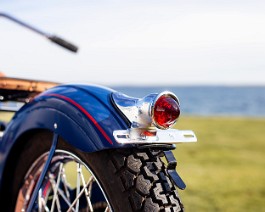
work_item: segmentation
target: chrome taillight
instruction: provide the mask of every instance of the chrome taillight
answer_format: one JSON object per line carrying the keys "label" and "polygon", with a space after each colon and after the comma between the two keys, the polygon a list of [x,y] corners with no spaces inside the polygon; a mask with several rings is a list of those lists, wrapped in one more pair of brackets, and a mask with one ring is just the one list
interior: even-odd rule
{"label": "chrome taillight", "polygon": [[157,96],[157,97],[152,108],[152,116],[153,124],[157,127],[161,129],[167,129],[174,125],[180,115],[180,110],[178,98],[173,94],[168,92],[164,92]]}
{"label": "chrome taillight", "polygon": [[115,104],[119,109],[130,121],[132,125],[132,128],[149,128],[156,127],[160,129],[166,129],[170,128],[174,124],[175,124],[180,114],[179,101],[177,97],[173,93],[165,91],[159,94],[151,94],[141,99],[129,97],[123,94],[119,93],[113,93],[112,97]]}
{"label": "chrome taillight", "polygon": [[153,143],[168,144],[188,142],[196,142],[197,138],[193,132],[189,130],[168,129],[175,124],[180,114],[179,99],[172,93],[167,91],[159,94],[151,94],[141,99],[137,98],[129,97],[123,94],[117,92],[112,94],[112,98],[115,105],[127,118],[131,123],[131,127],[125,130],[115,130],[113,133],[114,138],[118,143],[125,144],[140,144]]}

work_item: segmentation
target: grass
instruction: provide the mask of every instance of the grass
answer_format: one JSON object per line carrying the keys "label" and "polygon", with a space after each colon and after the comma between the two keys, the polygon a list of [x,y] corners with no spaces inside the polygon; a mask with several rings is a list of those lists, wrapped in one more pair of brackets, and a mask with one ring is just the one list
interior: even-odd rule
{"label": "grass", "polygon": [[12,117],[14,113],[14,112],[0,111],[0,121],[2,121],[6,122],[10,121],[10,120]]}
{"label": "grass", "polygon": [[265,132],[265,119],[232,118],[216,117],[183,117],[176,126],[179,129],[190,129],[194,130],[198,138],[198,143],[186,144],[178,145],[174,153],[178,161],[178,172],[187,185],[186,190],[180,192],[181,197],[187,211],[231,211],[235,212],[240,211],[265,211]]}

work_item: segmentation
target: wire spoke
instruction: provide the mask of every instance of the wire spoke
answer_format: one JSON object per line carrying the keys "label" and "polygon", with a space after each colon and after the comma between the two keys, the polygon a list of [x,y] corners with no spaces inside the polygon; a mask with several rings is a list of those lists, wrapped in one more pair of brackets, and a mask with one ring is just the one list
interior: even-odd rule
{"label": "wire spoke", "polygon": [[42,193],[42,189],[40,189],[38,193],[38,204],[39,208],[38,206],[38,211],[41,212],[42,211],[43,203]]}
{"label": "wire spoke", "polygon": [[70,212],[71,208],[72,209],[79,199],[84,192],[86,188],[91,182],[93,179],[93,177],[91,176],[87,183],[82,189],[76,198],[73,202],[72,204],[67,211],[68,212]]}
{"label": "wire spoke", "polygon": [[56,186],[54,190],[54,194],[52,202],[51,211],[52,212],[54,211],[55,203],[56,202],[58,212],[59,211],[61,211],[60,204],[57,192],[58,192],[59,184],[60,184],[62,171],[63,165],[64,164],[60,163],[58,176],[57,177],[57,181]]}
{"label": "wire spoke", "polygon": [[40,212],[44,211],[49,212],[49,208],[46,206],[46,203],[42,195],[42,189],[40,189],[38,195],[38,211]]}
{"label": "wire spoke", "polygon": [[85,192],[88,205],[90,211],[93,212],[93,207],[90,199],[92,187],[93,181],[93,177],[90,184],[89,185],[89,190],[87,190],[87,189],[84,177],[82,170],[82,167],[81,169],[81,177],[82,183],[85,189]]}
{"label": "wire spoke", "polygon": [[[58,188],[58,192],[59,194],[63,199],[68,206],[69,207],[71,206],[70,197],[69,195],[69,199],[65,196],[64,191],[62,189]],[[50,178],[50,182],[52,186],[53,191],[55,190],[56,184],[56,183],[53,178]],[[69,193],[69,192],[67,189],[68,193]],[[74,211],[74,209],[71,210]]]}
{"label": "wire spoke", "polygon": [[[35,211],[42,212],[50,212],[59,211],[77,212],[82,209],[86,211],[93,212],[94,211],[92,199],[94,195],[94,185],[98,183],[95,177],[87,165],[81,160],[70,152],[63,150],[57,150],[48,169],[36,196],[36,201],[33,206]],[[15,211],[24,211],[27,207],[29,201],[36,184],[36,180],[39,176],[48,153],[48,152],[40,156],[33,164],[29,172],[25,177],[26,180],[19,192],[20,204],[16,203]],[[105,203],[97,202],[100,210],[107,212],[112,210],[111,208],[107,201],[104,193],[99,184],[99,190],[100,188],[105,199]],[[72,166],[74,164],[76,168]],[[75,168],[75,172],[73,172]]]}
{"label": "wire spoke", "polygon": [[[76,195],[77,197],[80,192],[80,179],[81,171],[81,167],[80,163],[77,163],[77,180],[76,191]],[[78,197],[76,204],[76,206],[75,211],[78,212],[79,208],[79,199]]]}
{"label": "wire spoke", "polygon": [[62,180],[65,192],[66,196],[70,203],[70,193],[69,192],[67,178],[65,172],[65,168],[63,168]]}
{"label": "wire spoke", "polygon": [[104,212],[107,212],[111,211],[108,206],[106,207]]}

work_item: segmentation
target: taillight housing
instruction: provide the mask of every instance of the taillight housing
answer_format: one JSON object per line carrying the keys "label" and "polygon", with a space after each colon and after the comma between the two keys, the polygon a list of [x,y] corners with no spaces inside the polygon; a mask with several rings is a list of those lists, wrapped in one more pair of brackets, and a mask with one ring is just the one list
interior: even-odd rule
{"label": "taillight housing", "polygon": [[172,93],[168,92],[165,92],[158,95],[153,104],[151,113],[153,124],[157,127],[161,129],[167,129],[173,126],[176,122],[180,115],[180,110],[179,101],[177,97]]}
{"label": "taillight housing", "polygon": [[142,98],[136,98],[127,96],[121,93],[116,92],[112,93],[112,102],[114,106],[118,111],[123,113],[123,118],[128,121],[128,129],[113,130],[113,135],[117,143],[124,144],[171,144],[187,142],[196,142],[197,138],[193,132],[189,130],[167,129],[174,125],[178,119],[180,115],[180,110],[179,101],[176,95],[170,92],[166,91],[159,94],[150,94]]}
{"label": "taillight housing", "polygon": [[167,129],[173,126],[176,122],[180,114],[180,110],[179,101],[176,95],[168,91],[166,91],[159,94],[150,94],[142,98],[129,97],[121,93],[116,92],[112,94],[112,99],[114,104],[126,117],[130,121],[132,129],[154,130],[154,127],[161,129]]}

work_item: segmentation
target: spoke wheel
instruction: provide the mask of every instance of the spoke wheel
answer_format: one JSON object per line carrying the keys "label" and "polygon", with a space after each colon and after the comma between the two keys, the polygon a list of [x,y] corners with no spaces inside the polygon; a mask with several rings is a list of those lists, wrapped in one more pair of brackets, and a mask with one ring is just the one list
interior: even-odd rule
{"label": "spoke wheel", "polygon": [[[55,154],[50,165],[47,173],[38,194],[38,197],[35,203],[34,208],[35,211],[104,211],[110,211],[110,207],[106,198],[106,196],[98,183],[98,181],[89,168],[82,160],[68,151],[60,150],[56,150]],[[44,164],[48,156],[48,152],[41,155],[31,166],[25,177],[24,183],[20,189],[18,195],[15,211],[26,211],[28,205],[35,186]]]}
{"label": "spoke wheel", "polygon": [[[156,149],[139,149],[135,148],[127,149],[116,149],[106,150],[90,153],[83,152],[70,145],[61,138],[59,138],[56,151],[51,161],[49,168],[38,192],[36,200],[34,204],[33,211],[112,211],[141,212],[146,211],[150,212],[163,211],[183,212],[184,208],[174,184],[171,180],[167,172],[166,166],[161,159],[164,152]],[[20,146],[19,153],[13,155],[14,160],[10,160],[7,173],[4,177],[3,191],[1,194],[0,199],[9,199],[2,206],[0,211],[26,211],[36,184],[42,172],[48,153],[51,148],[53,135],[48,132],[41,132],[31,136],[23,141],[23,146]]]}

